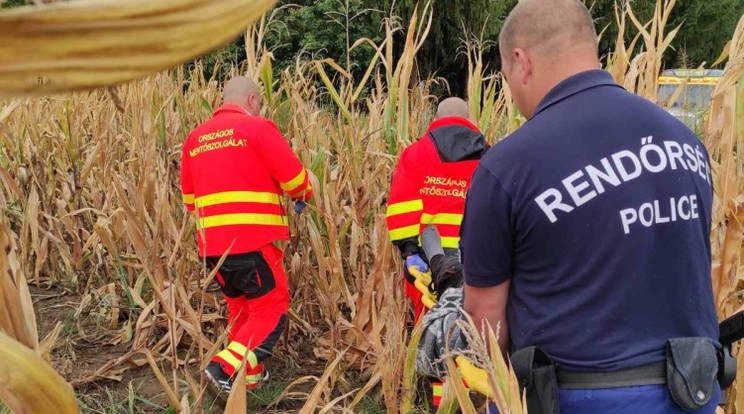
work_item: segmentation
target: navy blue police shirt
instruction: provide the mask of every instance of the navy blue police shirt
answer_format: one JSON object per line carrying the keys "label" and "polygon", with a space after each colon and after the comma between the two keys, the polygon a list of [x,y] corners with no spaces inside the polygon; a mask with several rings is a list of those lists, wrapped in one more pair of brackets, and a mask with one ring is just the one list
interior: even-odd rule
{"label": "navy blue police shirt", "polygon": [[511,280],[507,312],[512,351],[537,344],[566,369],[586,371],[614,371],[664,360],[665,340],[675,337],[705,336],[717,342],[718,332],[710,275],[711,254],[709,240],[713,191],[708,153],[697,137],[683,124],[657,106],[621,88],[605,71],[593,70],[575,75],[556,86],[541,102],[533,117],[518,130],[497,144],[482,159],[468,192],[460,243],[467,285],[490,288]]}

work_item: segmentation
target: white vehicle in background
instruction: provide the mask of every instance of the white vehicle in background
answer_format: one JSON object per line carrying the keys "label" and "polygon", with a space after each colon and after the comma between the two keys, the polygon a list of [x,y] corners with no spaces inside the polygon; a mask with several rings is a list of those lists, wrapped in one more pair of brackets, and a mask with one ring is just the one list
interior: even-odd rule
{"label": "white vehicle in background", "polygon": [[682,121],[697,133],[702,128],[705,117],[709,108],[712,94],[723,73],[723,70],[708,70],[671,69],[663,71],[658,80],[657,102],[671,114]]}

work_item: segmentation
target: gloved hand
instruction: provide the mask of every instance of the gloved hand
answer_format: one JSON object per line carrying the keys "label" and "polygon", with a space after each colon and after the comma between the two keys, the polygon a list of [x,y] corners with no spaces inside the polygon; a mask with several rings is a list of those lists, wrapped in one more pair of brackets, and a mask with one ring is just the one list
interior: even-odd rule
{"label": "gloved hand", "polygon": [[295,200],[294,205],[294,212],[300,214],[307,205],[305,202],[299,200]]}
{"label": "gloved hand", "polygon": [[406,260],[406,267],[408,272],[415,278],[414,285],[422,294],[422,303],[430,310],[436,302],[436,294],[429,289],[432,281],[430,269],[426,263],[418,254],[410,255]]}
{"label": "gloved hand", "polygon": [[488,398],[493,397],[493,392],[488,380],[488,375],[486,371],[477,367],[468,359],[462,356],[457,356],[455,359],[459,371],[463,379],[466,383],[469,389],[477,392]]}
{"label": "gloved hand", "polygon": [[417,267],[417,270],[421,272],[428,272],[429,268],[428,264],[421,258],[419,254],[414,254],[407,257],[405,261],[405,265],[408,270],[413,266]]}

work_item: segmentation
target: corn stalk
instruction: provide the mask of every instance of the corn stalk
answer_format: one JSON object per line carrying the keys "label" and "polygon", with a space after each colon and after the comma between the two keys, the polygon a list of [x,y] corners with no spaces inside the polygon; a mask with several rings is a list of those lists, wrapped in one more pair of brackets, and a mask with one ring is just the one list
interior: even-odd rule
{"label": "corn stalk", "polygon": [[[36,322],[30,293],[16,255],[13,237],[10,231],[3,207],[0,211],[0,373],[0,399],[17,414],[39,414],[53,412],[63,414],[74,414],[79,412],[75,395],[71,387],[49,365],[42,357],[42,351],[39,346]],[[0,193],[0,205],[5,206],[5,198]]]}
{"label": "corn stalk", "polygon": [[[728,60],[722,77],[713,93],[710,113],[704,141],[711,154],[715,193],[712,234],[713,256],[713,267],[712,274],[714,291],[719,318],[723,319],[744,308],[739,294],[744,287],[744,262],[742,258],[744,211],[744,178],[742,152],[744,141],[744,15],[742,17],[728,49]],[[732,388],[733,395],[727,408],[728,413],[740,412],[744,407],[744,382],[739,379]],[[738,351],[739,373],[743,370],[744,347],[740,346]]]}

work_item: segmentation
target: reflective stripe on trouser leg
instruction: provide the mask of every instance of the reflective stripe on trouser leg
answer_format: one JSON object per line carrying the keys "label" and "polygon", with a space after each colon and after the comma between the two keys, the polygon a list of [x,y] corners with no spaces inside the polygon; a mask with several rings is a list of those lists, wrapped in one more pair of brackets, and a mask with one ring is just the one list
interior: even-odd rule
{"label": "reflective stripe on trouser leg", "polygon": [[253,370],[247,371],[245,377],[245,381],[246,389],[254,389],[258,387],[261,383],[263,379],[264,375],[264,364],[259,363]]}
{"label": "reflective stripe on trouser leg", "polygon": [[443,382],[432,382],[432,393],[433,395],[432,402],[435,408],[439,407],[441,403],[443,392]]}
{"label": "reflective stripe on trouser leg", "polygon": [[257,357],[253,351],[248,349],[242,344],[235,342],[231,342],[227,348],[216,354],[212,360],[220,363],[227,374],[232,377],[240,368],[245,359],[248,363],[246,370],[247,372],[251,372],[259,365]]}
{"label": "reflective stripe on trouser leg", "polygon": [[[432,393],[433,395],[432,402],[435,408],[439,408],[443,396],[444,388],[444,379],[442,382],[432,381]],[[468,392],[469,388],[467,384],[463,378],[463,385]]]}

